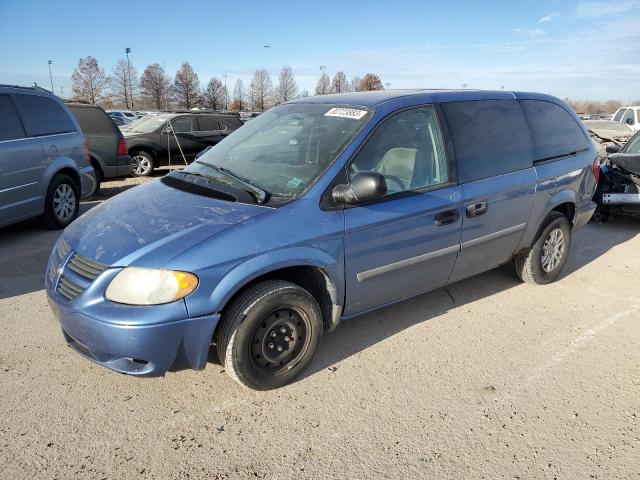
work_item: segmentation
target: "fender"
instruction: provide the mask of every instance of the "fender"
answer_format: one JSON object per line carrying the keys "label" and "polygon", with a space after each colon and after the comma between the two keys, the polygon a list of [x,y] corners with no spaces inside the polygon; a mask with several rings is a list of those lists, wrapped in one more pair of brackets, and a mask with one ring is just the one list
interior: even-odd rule
{"label": "fender", "polygon": [[74,171],[76,176],[75,180],[82,181],[75,161],[68,157],[57,157],[53,162],[48,165],[41,176],[40,187],[40,194],[42,202],[42,208],[44,208],[44,203],[47,190],[52,179],[61,170],[67,168]]}
{"label": "fender", "polygon": [[[344,281],[343,260],[342,255],[339,259],[334,258],[326,252],[311,247],[295,247],[266,253],[250,259],[234,268],[224,276],[210,295],[209,300],[213,312],[220,312],[234,294],[251,281],[263,275],[279,269],[290,267],[308,266],[320,268],[328,279],[329,289],[333,306],[333,316],[336,317],[336,306],[341,313],[344,296]],[[332,324],[339,320],[339,314],[337,321],[334,317]]]}
{"label": "fender", "polygon": [[[570,189],[564,189],[556,192],[551,192],[551,196],[544,205],[540,203],[533,208],[532,213],[522,238],[521,244],[521,248],[529,248],[533,243],[543,221],[547,217],[551,211],[559,205],[565,203],[573,203],[576,207],[577,212],[577,197],[576,192]],[[572,223],[575,219],[575,212],[574,219],[571,219]]]}

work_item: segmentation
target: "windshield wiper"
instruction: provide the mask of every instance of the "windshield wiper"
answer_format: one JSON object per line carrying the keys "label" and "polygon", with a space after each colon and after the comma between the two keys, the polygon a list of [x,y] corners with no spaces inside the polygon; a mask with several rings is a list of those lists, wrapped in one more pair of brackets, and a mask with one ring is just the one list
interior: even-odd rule
{"label": "windshield wiper", "polygon": [[[253,184],[235,174],[231,171],[225,168],[215,165],[199,161],[196,161],[196,163],[209,167],[233,179],[244,186],[249,193],[252,193],[258,204],[264,204],[268,200],[271,195],[268,191]],[[214,177],[209,177],[204,174],[198,174],[212,179]],[[195,172],[187,172],[191,174]]]}

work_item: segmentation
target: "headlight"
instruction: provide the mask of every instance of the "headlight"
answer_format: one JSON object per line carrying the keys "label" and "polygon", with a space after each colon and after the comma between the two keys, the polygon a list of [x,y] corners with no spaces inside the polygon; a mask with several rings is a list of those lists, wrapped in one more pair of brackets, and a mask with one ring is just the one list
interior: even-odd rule
{"label": "headlight", "polygon": [[133,305],[154,305],[172,302],[184,298],[195,290],[198,284],[198,278],[191,273],[176,271],[131,267],[127,267],[117,274],[106,289],[106,298],[114,302]]}

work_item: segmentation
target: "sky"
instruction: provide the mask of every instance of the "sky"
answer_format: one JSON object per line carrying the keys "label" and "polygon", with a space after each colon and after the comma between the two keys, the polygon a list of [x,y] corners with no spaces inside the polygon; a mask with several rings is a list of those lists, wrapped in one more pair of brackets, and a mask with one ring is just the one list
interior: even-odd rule
{"label": "sky", "polygon": [[342,69],[349,78],[369,72],[377,73],[389,88],[468,88],[537,91],[578,100],[600,100],[615,99],[625,102],[640,99],[640,0],[580,1],[544,0],[481,1],[455,0],[445,2],[403,0],[241,1],[89,1],[0,0],[0,83],[50,86],[47,60],[51,59],[55,94],[70,95],[71,75],[80,57],[94,56],[109,73],[128,46],[132,64],[140,74],[148,64],[159,62],[172,76],[184,61],[190,62],[204,87],[212,77],[226,75],[230,91],[239,77],[248,85],[252,72],[265,67],[275,80],[283,64],[291,65],[300,90],[313,91],[323,65],[331,76]]}

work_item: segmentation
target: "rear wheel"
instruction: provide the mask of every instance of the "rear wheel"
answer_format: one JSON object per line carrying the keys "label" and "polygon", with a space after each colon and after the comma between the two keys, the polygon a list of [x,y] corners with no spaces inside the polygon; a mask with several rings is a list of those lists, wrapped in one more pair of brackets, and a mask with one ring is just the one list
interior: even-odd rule
{"label": "rear wheel", "polygon": [[154,161],[152,156],[148,152],[140,151],[133,152],[131,159],[131,171],[132,175],[137,177],[144,176],[150,176],[154,169]]}
{"label": "rear wheel", "polygon": [[75,181],[70,177],[63,174],[59,174],[54,177],[48,188],[45,200],[45,211],[43,217],[43,221],[48,228],[55,229],[63,229],[77,218],[79,210],[79,189]]}
{"label": "rear wheel", "polygon": [[517,255],[515,259],[516,271],[520,279],[528,283],[539,284],[547,284],[557,280],[567,260],[571,241],[571,227],[565,216],[558,212],[552,212],[547,218],[534,244],[528,252]]}
{"label": "rear wheel", "polygon": [[298,286],[289,282],[273,280],[260,283],[250,288],[238,297],[223,316],[217,343],[218,356],[229,375],[243,386],[258,390],[269,390],[289,384],[308,366],[317,348],[322,332],[322,317],[317,303],[310,293]]}

